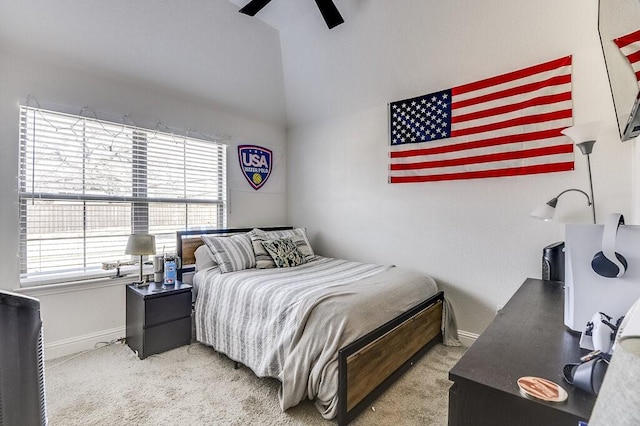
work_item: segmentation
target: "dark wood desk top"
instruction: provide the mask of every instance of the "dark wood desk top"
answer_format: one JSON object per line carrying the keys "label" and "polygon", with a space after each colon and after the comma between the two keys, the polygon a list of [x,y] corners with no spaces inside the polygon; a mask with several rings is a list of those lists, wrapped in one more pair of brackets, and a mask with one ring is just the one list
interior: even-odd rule
{"label": "dark wood desk top", "polygon": [[550,403],[530,399],[534,403],[551,406],[556,409],[585,419],[589,419],[595,400],[595,396],[575,388],[563,380],[562,369],[565,363],[579,362],[579,358],[588,351],[579,349],[579,335],[570,333],[563,322],[564,292],[562,283],[528,278],[492,322],[449,373],[450,380],[457,382],[469,381],[518,397],[526,398],[519,391],[517,379],[523,376],[536,376],[548,379],[562,386],[570,395],[565,403]]}

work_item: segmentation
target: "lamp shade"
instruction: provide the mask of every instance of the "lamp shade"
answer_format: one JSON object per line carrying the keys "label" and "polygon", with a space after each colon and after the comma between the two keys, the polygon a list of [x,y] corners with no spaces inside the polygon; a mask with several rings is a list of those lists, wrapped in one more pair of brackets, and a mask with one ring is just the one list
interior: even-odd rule
{"label": "lamp shade", "polygon": [[156,253],[155,239],[155,235],[143,234],[133,234],[129,236],[126,248],[125,249],[125,254],[136,255],[151,255]]}
{"label": "lamp shade", "polygon": [[547,221],[552,220],[555,214],[555,208],[557,204],[558,198],[554,198],[543,205],[538,206],[535,210],[530,213],[530,216],[539,219]]}
{"label": "lamp shade", "polygon": [[[563,191],[555,197],[550,200],[546,203],[538,207],[530,213],[530,216],[536,218],[547,221],[554,219],[555,211],[559,198],[566,193],[571,192],[578,192],[583,194],[587,199],[588,205],[592,206],[593,204],[592,200],[589,198],[588,194],[581,190],[573,188]],[[594,224],[595,222],[595,214],[594,216]]]}
{"label": "lamp shade", "polygon": [[[599,121],[595,121],[569,127],[561,131],[561,133],[569,137],[574,143],[578,144],[589,141],[596,141],[603,129],[603,123]],[[587,154],[585,151],[583,154]]]}

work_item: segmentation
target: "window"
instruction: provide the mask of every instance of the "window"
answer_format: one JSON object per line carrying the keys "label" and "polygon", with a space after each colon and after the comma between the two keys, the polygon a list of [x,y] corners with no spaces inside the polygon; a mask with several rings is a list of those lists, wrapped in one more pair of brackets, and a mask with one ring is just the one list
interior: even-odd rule
{"label": "window", "polygon": [[226,218],[226,144],[219,142],[197,139],[79,116],[70,115],[24,106],[20,108],[20,155],[19,194],[20,216],[20,271],[23,279],[45,274],[71,273],[77,279],[101,271],[102,263],[128,259],[123,251],[130,233],[148,233],[156,235],[157,253],[175,253],[175,232],[180,229],[225,227]]}

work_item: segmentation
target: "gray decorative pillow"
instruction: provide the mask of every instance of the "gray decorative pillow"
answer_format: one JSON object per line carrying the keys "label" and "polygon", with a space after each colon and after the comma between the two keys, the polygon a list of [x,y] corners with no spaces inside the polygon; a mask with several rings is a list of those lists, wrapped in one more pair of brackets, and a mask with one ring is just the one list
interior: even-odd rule
{"label": "gray decorative pillow", "polygon": [[299,228],[287,230],[273,231],[265,231],[256,228],[248,233],[251,239],[256,260],[256,268],[261,269],[278,267],[263,245],[263,241],[276,239],[290,237],[301,252],[304,258],[305,263],[314,259],[315,255],[310,245],[307,237],[305,228]]}
{"label": "gray decorative pillow", "polygon": [[219,266],[221,273],[232,272],[252,268],[256,266],[256,262],[250,237],[246,234],[239,234],[226,237],[216,237],[203,235],[201,238],[209,248],[213,254],[215,259]]}
{"label": "gray decorative pillow", "polygon": [[304,256],[295,244],[290,237],[273,240],[266,240],[262,242],[263,246],[271,256],[277,267],[291,267],[300,265],[305,263]]}

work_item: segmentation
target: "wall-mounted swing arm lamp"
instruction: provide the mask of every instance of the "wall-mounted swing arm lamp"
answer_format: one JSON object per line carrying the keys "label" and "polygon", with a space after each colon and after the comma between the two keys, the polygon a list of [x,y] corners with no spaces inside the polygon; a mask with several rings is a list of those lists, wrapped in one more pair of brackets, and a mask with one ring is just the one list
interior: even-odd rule
{"label": "wall-mounted swing arm lamp", "polygon": [[[568,192],[575,191],[583,194],[587,199],[588,205],[593,207],[593,203],[587,193],[579,189],[572,188],[563,191],[553,198],[546,203],[538,207],[530,214],[531,216],[545,221],[552,220],[555,214],[555,209],[558,202],[559,197]],[[595,224],[595,218],[594,221]]]}
{"label": "wall-mounted swing arm lamp", "polygon": [[590,162],[590,158],[597,136],[602,128],[602,123],[598,122],[592,122],[574,126],[564,129],[561,133],[572,139],[581,152],[587,159],[590,195],[581,190],[572,188],[563,191],[545,204],[535,209],[531,214],[531,216],[545,220],[552,220],[558,200],[560,196],[567,192],[576,191],[584,194],[587,198],[588,205],[591,206],[593,223],[596,224],[595,202],[593,192],[592,176]]}

